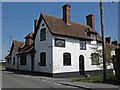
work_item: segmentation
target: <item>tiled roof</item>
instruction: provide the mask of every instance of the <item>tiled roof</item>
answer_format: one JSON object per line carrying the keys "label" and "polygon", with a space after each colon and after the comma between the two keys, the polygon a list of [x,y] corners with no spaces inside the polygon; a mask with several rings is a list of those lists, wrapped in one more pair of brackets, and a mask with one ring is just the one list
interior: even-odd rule
{"label": "tiled roof", "polygon": [[106,41],[105,45],[106,57],[107,59],[110,55],[111,57],[111,52],[112,50],[115,51],[115,49],[118,47],[110,43],[107,43]]}
{"label": "tiled roof", "polygon": [[17,53],[20,46],[21,48],[24,44],[24,42],[15,40],[12,42],[14,43],[14,47],[16,51]]}
{"label": "tiled roof", "polygon": [[[39,29],[39,24],[40,24],[42,17],[44,19],[51,33],[54,34],[58,35],[71,37],[75,38],[79,38],[83,39],[92,40],[90,36],[88,34],[87,36],[86,29],[88,29],[88,26],[86,25],[78,24],[80,23],[71,22],[71,25],[70,26],[65,24],[63,20],[59,18],[52,16],[47,15],[45,14],[41,14],[41,15],[38,22],[38,27]],[[37,32],[36,30],[35,34],[35,36]]]}
{"label": "tiled roof", "polygon": [[107,46],[105,46],[108,51],[116,50],[114,49],[118,47],[110,43],[108,43],[106,41],[105,45]]}
{"label": "tiled roof", "polygon": [[32,32],[31,32],[24,38],[30,38],[28,37],[32,38],[34,33]]}
{"label": "tiled roof", "polygon": [[20,46],[21,48],[24,44],[24,42],[15,40],[13,40],[11,48],[9,54],[4,58],[7,59],[5,58],[10,58],[12,53],[13,47],[16,51],[17,53],[19,49]]}
{"label": "tiled roof", "polygon": [[4,58],[7,59],[11,58],[11,55],[9,54]]}
{"label": "tiled roof", "polygon": [[96,37],[96,38],[98,42],[102,42],[102,38],[98,33]]}
{"label": "tiled roof", "polygon": [[17,53],[17,55],[22,54],[34,53],[35,51],[35,44],[33,43],[30,45],[26,45],[22,47],[24,48],[20,48],[22,49]]}

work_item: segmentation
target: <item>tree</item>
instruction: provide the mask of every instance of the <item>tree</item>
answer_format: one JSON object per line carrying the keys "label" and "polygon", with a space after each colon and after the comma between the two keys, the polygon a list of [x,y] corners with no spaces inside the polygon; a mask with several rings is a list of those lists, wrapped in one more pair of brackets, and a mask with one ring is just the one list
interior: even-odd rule
{"label": "tree", "polygon": [[[90,58],[93,59],[97,57],[99,57],[99,63],[97,65],[98,67],[103,68],[103,64],[102,66],[103,62],[102,55],[102,49],[99,49],[97,45],[97,47],[94,47],[90,48],[94,51],[92,52],[96,54],[92,55],[92,53]],[[114,62],[111,60],[113,60],[111,54],[112,49],[109,49],[109,47],[105,47],[106,57],[106,66],[108,66],[112,63]],[[96,59],[96,61],[97,61],[97,60]]]}

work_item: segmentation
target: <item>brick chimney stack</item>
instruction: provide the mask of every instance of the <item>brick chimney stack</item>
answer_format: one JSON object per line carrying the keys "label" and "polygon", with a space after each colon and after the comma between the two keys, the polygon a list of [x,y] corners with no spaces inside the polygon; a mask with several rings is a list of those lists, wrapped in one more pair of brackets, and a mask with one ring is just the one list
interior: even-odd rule
{"label": "brick chimney stack", "polygon": [[106,37],[105,40],[107,43],[111,43],[111,37]]}
{"label": "brick chimney stack", "polygon": [[64,20],[65,24],[70,25],[72,24],[69,22],[71,22],[71,18],[70,14],[71,10],[71,6],[69,4],[65,4],[62,8],[63,8],[63,22]]}
{"label": "brick chimney stack", "polygon": [[92,14],[90,14],[86,16],[86,19],[87,25],[94,29],[95,29],[94,20],[94,15]]}

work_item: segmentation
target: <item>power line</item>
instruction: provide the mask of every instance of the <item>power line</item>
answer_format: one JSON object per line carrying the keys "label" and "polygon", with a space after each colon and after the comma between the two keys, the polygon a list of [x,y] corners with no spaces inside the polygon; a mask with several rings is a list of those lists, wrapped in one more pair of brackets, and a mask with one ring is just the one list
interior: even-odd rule
{"label": "power line", "polygon": [[57,10],[51,13],[51,15],[54,15],[58,13],[59,10],[60,12],[61,8],[58,8]]}

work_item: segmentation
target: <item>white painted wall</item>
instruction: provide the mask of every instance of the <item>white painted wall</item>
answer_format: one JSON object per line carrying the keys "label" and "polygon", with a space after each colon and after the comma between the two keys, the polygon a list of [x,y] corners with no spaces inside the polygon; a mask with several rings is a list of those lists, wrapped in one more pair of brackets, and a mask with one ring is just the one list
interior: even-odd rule
{"label": "white painted wall", "polygon": [[27,65],[20,65],[20,56],[19,59],[19,70],[31,71],[31,54],[27,54],[26,59],[27,57],[26,64]]}
{"label": "white painted wall", "polygon": [[[35,42],[35,51],[36,49],[35,58],[35,71],[39,72],[43,72],[52,73],[52,38],[53,38],[47,26],[44,21],[43,19],[40,24],[40,27],[36,35]],[[42,52],[46,52],[46,66],[41,66],[38,64],[40,61],[40,53]],[[42,28],[46,28],[46,40],[44,41],[40,41],[40,31]],[[44,23],[44,26],[41,25]]]}
{"label": "white painted wall", "polygon": [[6,60],[6,62],[5,67],[10,69],[11,68],[11,64],[9,62],[8,64]]}
{"label": "white painted wall", "polygon": [[[17,61],[16,50],[13,48],[11,56],[11,69],[17,69]],[[13,65],[13,59],[15,56],[15,65]]]}
{"label": "white painted wall", "polygon": [[[55,73],[72,72],[78,72],[79,70],[79,56],[82,55],[84,56],[85,70],[85,71],[100,70],[100,68],[96,65],[92,65],[91,62],[91,53],[93,53],[93,50],[91,50],[91,47],[96,46],[97,46],[95,41],[91,43],[90,41],[88,42],[87,42],[86,46],[86,50],[80,50],[80,40],[78,39],[70,38],[66,37],[62,37],[52,36],[49,30],[44,21],[43,19],[40,24],[40,27],[36,35],[35,42],[35,51],[36,49],[35,58],[35,71],[40,72]],[[71,66],[63,66],[63,53],[64,53],[67,52],[71,53]],[[54,42],[54,38],[66,39],[65,40],[66,46],[65,48],[61,47],[55,47]],[[42,52],[46,52],[46,61],[47,59],[46,64],[48,65],[44,66],[40,66],[38,63],[40,62],[40,53]],[[46,40],[44,41],[40,41],[40,31],[42,28],[46,28]],[[99,47],[100,48],[102,48],[101,44]],[[44,26],[41,25],[44,23]]]}
{"label": "white painted wall", "polygon": [[[78,39],[71,38],[65,37],[58,37],[54,36],[52,44],[53,44],[53,73],[57,73],[70,72],[78,72],[79,70],[79,56],[82,55],[84,56],[85,70],[86,71],[97,70],[101,69],[99,67],[95,65],[91,65],[91,60],[90,56],[92,52],[93,54],[93,50],[91,50],[91,46],[92,47],[97,45],[93,45],[89,42],[85,42],[87,43],[86,46],[86,50],[80,50],[80,42],[79,44],[80,40]],[[63,53],[64,53],[67,52],[71,53],[71,66],[63,66]],[[65,40],[65,48],[61,47],[55,47],[54,42],[54,38],[66,39]],[[102,48],[101,45],[100,48]]]}

